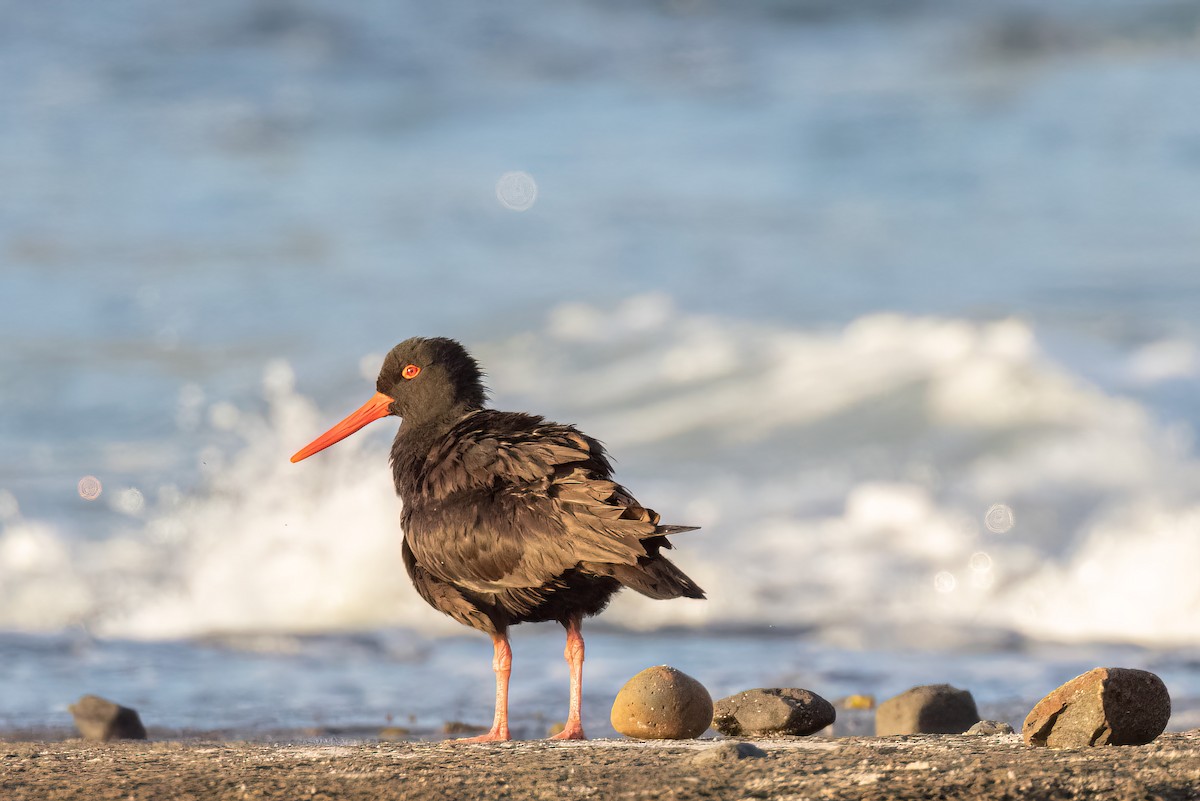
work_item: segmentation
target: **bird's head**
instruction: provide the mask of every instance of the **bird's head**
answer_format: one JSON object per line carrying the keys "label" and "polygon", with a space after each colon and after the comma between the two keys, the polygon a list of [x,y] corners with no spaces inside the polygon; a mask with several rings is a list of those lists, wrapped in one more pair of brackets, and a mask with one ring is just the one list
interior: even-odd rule
{"label": "bird's head", "polygon": [[290,461],[297,462],[343,439],[373,421],[391,415],[399,416],[414,424],[460,414],[483,407],[486,393],[478,364],[457,341],[442,337],[430,338],[413,337],[399,344],[385,358],[376,385],[376,394],[365,404],[293,456]]}

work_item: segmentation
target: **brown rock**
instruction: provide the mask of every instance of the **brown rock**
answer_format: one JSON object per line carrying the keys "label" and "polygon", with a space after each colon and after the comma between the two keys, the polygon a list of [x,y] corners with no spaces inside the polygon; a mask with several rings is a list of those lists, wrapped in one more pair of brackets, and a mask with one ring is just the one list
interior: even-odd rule
{"label": "brown rock", "polygon": [[106,741],[114,739],[147,739],[146,731],[136,711],[95,695],[85,695],[68,708],[72,714],[77,728],[84,739],[94,741]]}
{"label": "brown rock", "polygon": [[408,739],[412,734],[411,730],[405,727],[397,726],[388,726],[381,729],[379,733],[379,740],[387,742],[396,742]]}
{"label": "brown rock", "polygon": [[965,732],[967,735],[978,736],[1009,735],[1015,734],[1013,727],[1007,722],[988,720],[981,720]]}
{"label": "brown rock", "polygon": [[1067,748],[1101,745],[1133,745],[1149,743],[1164,731],[1171,713],[1170,699],[1165,685],[1155,674],[1142,670],[1119,668],[1095,668],[1062,685],[1036,704],[1024,721],[1022,736],[1027,745]]}
{"label": "brown rock", "polygon": [[619,692],[612,707],[611,720],[613,727],[621,734],[640,739],[689,739],[697,737],[709,727],[713,717],[713,705],[710,695],[700,682],[674,668],[667,666],[658,666],[645,669],[630,679]]}
{"label": "brown rock", "polygon": [[875,736],[907,735],[927,733],[962,734],[981,719],[970,691],[958,689],[946,684],[915,687],[881,703],[876,711]]}
{"label": "brown rock", "polygon": [[761,688],[746,691],[720,700],[714,705],[713,727],[723,734],[730,736],[810,735],[832,724],[837,716],[833,705],[823,698],[805,689],[791,688]]}

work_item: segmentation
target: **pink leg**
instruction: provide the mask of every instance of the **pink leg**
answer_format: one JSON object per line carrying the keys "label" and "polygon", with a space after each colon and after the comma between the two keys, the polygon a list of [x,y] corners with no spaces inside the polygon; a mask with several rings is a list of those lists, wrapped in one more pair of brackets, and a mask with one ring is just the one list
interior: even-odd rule
{"label": "pink leg", "polygon": [[586,739],[581,722],[581,695],[582,673],[584,658],[584,642],[581,631],[581,616],[573,616],[566,624],[567,634],[564,655],[570,667],[570,696],[568,717],[563,731],[550,739],[577,740]]}
{"label": "pink leg", "polygon": [[507,709],[508,705],[508,688],[512,660],[511,649],[506,634],[493,635],[494,651],[493,667],[496,677],[496,695],[494,721],[491,729],[488,733],[474,737],[457,739],[456,742],[475,742],[506,741],[511,739],[508,723]]}

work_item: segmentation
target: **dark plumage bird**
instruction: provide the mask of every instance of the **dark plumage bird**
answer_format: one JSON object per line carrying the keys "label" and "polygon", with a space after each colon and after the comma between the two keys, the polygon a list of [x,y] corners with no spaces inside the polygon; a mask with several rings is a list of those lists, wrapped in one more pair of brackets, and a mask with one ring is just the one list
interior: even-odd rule
{"label": "dark plumage bird", "polygon": [[508,740],[507,696],[511,659],[507,628],[516,623],[557,620],[567,629],[566,657],[571,675],[569,717],[560,739],[584,739],[580,710],[583,657],[582,617],[598,614],[620,588],[627,587],[651,598],[704,597],[703,591],[660,552],[671,547],[666,535],[693,528],[661,525],[657,513],[640,505],[628,491],[612,479],[612,469],[602,444],[571,426],[553,423],[534,415],[484,409],[485,391],[479,366],[458,342],[444,338],[412,338],[396,346],[384,359],[374,398],[291,458],[296,463],[382,417],[395,414],[403,419],[390,453],[396,490],[402,501],[403,560],[417,592],[436,609],[493,637],[496,680],[495,718],[491,731],[475,740]]}

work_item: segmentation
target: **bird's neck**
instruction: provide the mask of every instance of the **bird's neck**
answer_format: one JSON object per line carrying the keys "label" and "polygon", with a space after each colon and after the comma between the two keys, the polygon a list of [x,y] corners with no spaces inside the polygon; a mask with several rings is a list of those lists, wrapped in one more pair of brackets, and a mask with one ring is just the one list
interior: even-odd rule
{"label": "bird's neck", "polygon": [[427,458],[435,447],[463,417],[479,410],[466,405],[457,405],[431,417],[408,417],[404,418],[392,446],[391,459],[396,491],[405,502],[416,490]]}

